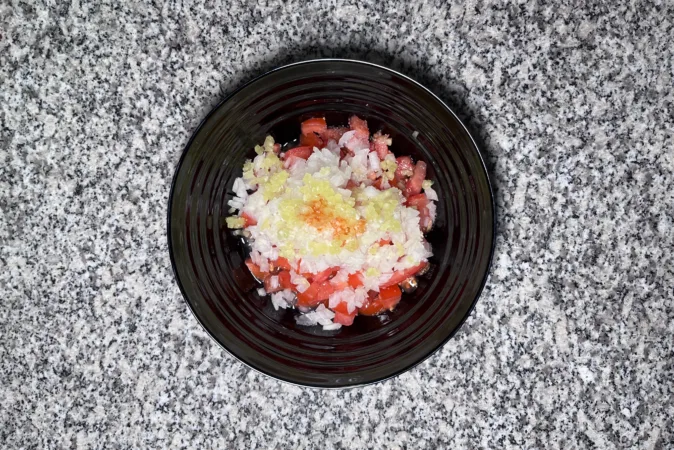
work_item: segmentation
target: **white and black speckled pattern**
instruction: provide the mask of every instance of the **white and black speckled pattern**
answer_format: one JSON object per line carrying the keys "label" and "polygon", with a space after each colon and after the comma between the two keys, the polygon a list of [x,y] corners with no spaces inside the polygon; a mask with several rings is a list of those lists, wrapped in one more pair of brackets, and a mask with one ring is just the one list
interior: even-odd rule
{"label": "white and black speckled pattern", "polygon": [[[673,60],[674,12],[670,2],[625,2],[582,9],[573,2],[526,2],[521,6],[474,0],[445,6],[443,1],[404,7],[392,2],[262,2],[268,6],[214,1],[187,6],[188,2],[70,2],[2,2],[0,9],[0,439],[7,448],[449,448],[619,448],[674,449],[674,238],[674,131]],[[459,334],[431,359],[402,377],[373,386],[340,392],[300,389],[252,372],[213,344],[186,308],[172,277],[165,236],[166,205],[173,169],[191,132],[215,103],[244,80],[279,64],[316,56],[359,57],[391,66],[419,79],[450,103],[478,136],[492,171],[499,214],[495,264],[482,299]]]}

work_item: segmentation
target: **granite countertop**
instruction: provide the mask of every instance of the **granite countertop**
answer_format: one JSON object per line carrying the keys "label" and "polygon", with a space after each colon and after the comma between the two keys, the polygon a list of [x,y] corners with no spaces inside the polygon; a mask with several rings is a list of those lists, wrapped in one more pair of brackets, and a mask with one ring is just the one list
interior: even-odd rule
{"label": "granite countertop", "polygon": [[[674,138],[674,10],[664,2],[610,2],[585,9],[574,2],[526,2],[519,6],[483,1],[416,3],[404,6],[391,2],[229,2],[90,2],[74,0],[44,7],[32,2],[2,2],[0,9],[0,439],[5,448],[532,448],[674,449]],[[483,296],[461,331],[436,355],[403,376],[372,386],[342,391],[304,389],[272,380],[245,367],[212,342],[186,307],[172,276],[165,234],[166,207],[173,170],[192,131],[216,102],[244,81],[276,65],[319,56],[352,57],[384,64],[417,78],[448,102],[476,135],[492,173],[498,211],[498,233],[493,267]]]}

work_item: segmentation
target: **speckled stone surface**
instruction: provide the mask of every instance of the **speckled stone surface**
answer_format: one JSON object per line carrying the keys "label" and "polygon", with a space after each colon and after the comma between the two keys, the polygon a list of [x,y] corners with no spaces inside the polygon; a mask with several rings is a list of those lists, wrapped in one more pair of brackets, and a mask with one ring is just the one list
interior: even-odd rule
{"label": "speckled stone surface", "polygon": [[[420,3],[315,1],[305,6],[298,2],[157,2],[15,2],[0,2],[0,439],[4,448],[541,448],[674,449],[674,95],[674,10],[669,2],[610,2],[584,7],[580,2],[523,2],[518,6],[486,1]],[[494,264],[485,292],[465,326],[438,354],[403,376],[377,385],[345,391],[310,390],[283,384],[247,369],[212,342],[187,309],[172,278],[165,234],[166,207],[172,173],[189,135],[214,104],[242,82],[277,65],[317,56],[354,57],[382,63],[419,79],[447,101],[467,123],[482,146],[492,174],[498,209],[498,234]]]}

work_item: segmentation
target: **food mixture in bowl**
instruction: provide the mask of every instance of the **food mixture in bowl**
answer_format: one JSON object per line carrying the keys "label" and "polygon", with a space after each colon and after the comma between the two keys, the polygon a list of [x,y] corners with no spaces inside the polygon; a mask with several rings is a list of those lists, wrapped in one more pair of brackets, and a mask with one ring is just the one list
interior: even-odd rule
{"label": "food mixture in bowl", "polygon": [[233,183],[234,198],[228,202],[232,216],[226,219],[228,227],[245,237],[250,248],[250,257],[245,261],[250,271],[265,286],[258,289],[259,296],[270,295],[274,308],[298,308],[297,324],[307,326],[320,325],[328,331],[351,325],[357,315],[375,315],[395,309],[403,293],[416,289],[416,277],[427,270],[432,250],[424,236],[431,228],[435,219],[437,195],[426,178],[426,163],[407,156],[396,157],[390,150],[391,139],[380,131],[371,135],[366,121],[352,115],[348,127],[328,127],[325,118],[313,118],[302,122],[299,146],[283,151],[270,135],[255,150],[258,156],[245,162],[242,176]]}

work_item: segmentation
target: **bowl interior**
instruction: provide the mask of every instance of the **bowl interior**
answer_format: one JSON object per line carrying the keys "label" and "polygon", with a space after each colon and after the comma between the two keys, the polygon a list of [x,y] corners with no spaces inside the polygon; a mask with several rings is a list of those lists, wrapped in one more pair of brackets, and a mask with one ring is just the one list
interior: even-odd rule
{"label": "bowl interior", "polygon": [[[169,205],[169,245],[177,280],[192,311],[208,332],[233,355],[254,368],[285,381],[320,387],[341,387],[369,383],[393,376],[423,360],[450,338],[469,313],[484,284],[492,253],[494,213],[489,180],[477,147],[461,123],[447,107],[418,83],[387,69],[366,63],[340,60],[321,60],[286,66],[257,79],[237,91],[211,112],[190,140],[176,172]],[[253,147],[271,133],[277,142],[286,143],[298,138],[301,120],[324,115],[330,125],[345,125],[352,113],[368,120],[371,131],[379,130],[392,136],[395,155],[409,155],[429,163],[428,175],[439,195],[437,224],[427,238],[433,247],[432,271],[421,280],[417,292],[405,296],[394,312],[376,317],[358,317],[352,326],[326,332],[320,327],[296,326],[294,310],[274,310],[268,298],[256,295],[257,284],[244,265],[246,251],[242,241],[227,230],[225,223],[233,180],[240,175],[244,159],[254,157]]]}

